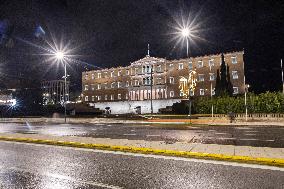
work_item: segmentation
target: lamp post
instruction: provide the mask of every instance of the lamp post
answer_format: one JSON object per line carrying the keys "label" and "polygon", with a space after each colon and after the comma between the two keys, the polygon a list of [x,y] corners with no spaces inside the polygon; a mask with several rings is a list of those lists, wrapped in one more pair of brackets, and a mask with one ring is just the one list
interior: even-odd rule
{"label": "lamp post", "polygon": [[64,122],[66,123],[67,112],[66,109],[66,99],[67,83],[67,74],[66,61],[64,61],[65,56],[63,52],[61,51],[57,51],[55,54],[56,59],[61,62],[63,62],[64,66]]}
{"label": "lamp post", "polygon": [[190,92],[193,91],[194,93],[196,85],[196,80],[195,76],[196,72],[197,71],[191,70],[189,74],[188,85],[189,86],[188,89],[189,106],[189,112],[190,122],[191,124],[191,118],[192,110],[191,112],[192,100],[192,96],[191,98]]}
{"label": "lamp post", "polygon": [[191,34],[190,29],[187,27],[186,27],[182,29],[181,32],[182,36],[185,38],[187,47],[187,58],[189,55],[189,38]]}
{"label": "lamp post", "polygon": [[153,96],[152,98],[153,92],[153,65],[151,65],[150,69],[151,67],[151,97],[150,95],[151,99],[151,114],[153,114]]}
{"label": "lamp post", "polygon": [[247,103],[247,96],[248,90],[250,86],[251,85],[246,84],[245,87],[245,120],[247,121],[248,112]]}

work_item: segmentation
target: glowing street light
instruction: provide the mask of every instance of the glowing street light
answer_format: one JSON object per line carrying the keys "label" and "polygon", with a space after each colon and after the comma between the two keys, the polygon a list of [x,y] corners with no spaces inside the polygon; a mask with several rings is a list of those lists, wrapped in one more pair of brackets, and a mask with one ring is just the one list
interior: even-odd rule
{"label": "glowing street light", "polygon": [[185,37],[189,37],[190,33],[190,32],[189,28],[183,28],[181,32],[184,38]]}
{"label": "glowing street light", "polygon": [[187,58],[189,55],[189,37],[191,36],[191,32],[190,28],[186,27],[182,29],[181,30],[181,35],[185,38],[187,47]]}
{"label": "glowing street light", "polygon": [[64,98],[63,96],[64,100],[64,120],[66,124],[66,118],[67,114],[66,107],[66,101],[67,93],[66,95],[67,87],[67,76],[66,61],[65,56],[66,56],[64,52],[62,51],[56,51],[54,54],[56,59],[61,62],[63,62],[64,66]]}
{"label": "glowing street light", "polygon": [[55,52],[56,59],[59,60],[63,60],[64,58],[64,53],[60,51],[56,51],[58,52]]}

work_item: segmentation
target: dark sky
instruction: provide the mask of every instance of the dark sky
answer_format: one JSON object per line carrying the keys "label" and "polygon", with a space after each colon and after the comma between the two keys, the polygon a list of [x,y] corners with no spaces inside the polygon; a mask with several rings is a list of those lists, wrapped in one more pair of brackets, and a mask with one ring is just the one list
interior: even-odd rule
{"label": "dark sky", "polygon": [[[186,53],[185,46],[180,43],[176,45],[172,33],[176,24],[175,20],[179,20],[190,15],[190,19],[195,19],[194,23],[198,26],[197,34],[201,39],[196,39],[190,43],[190,55],[193,56],[245,49],[245,58],[247,81],[255,92],[260,92],[268,90],[280,90],[281,84],[280,59],[284,54],[284,1],[273,1],[261,0],[257,1],[239,0],[176,1],[172,0],[165,1],[153,0],[86,0],[76,1],[68,0],[24,1],[9,0],[0,2],[0,20],[7,20],[12,31],[13,45],[2,47],[0,68],[5,76],[11,81],[24,77],[23,65],[40,66],[36,68],[37,74],[26,73],[31,77],[41,75],[40,79],[57,79],[62,75],[62,68],[56,66],[52,67],[36,54],[40,53],[40,49],[26,44],[20,40],[25,40],[41,46],[46,45],[34,36],[34,29],[40,25],[45,30],[47,39],[51,40],[51,33],[57,40],[61,39],[66,43],[70,40],[70,47],[77,47],[72,54],[81,55],[76,58],[89,64],[101,67],[124,66],[131,62],[144,57],[147,51],[147,44],[150,43],[152,56],[174,59],[185,57]],[[69,71],[74,88],[80,89],[81,77],[81,71],[87,68],[85,63],[73,63]],[[11,71],[5,72],[6,68]]]}

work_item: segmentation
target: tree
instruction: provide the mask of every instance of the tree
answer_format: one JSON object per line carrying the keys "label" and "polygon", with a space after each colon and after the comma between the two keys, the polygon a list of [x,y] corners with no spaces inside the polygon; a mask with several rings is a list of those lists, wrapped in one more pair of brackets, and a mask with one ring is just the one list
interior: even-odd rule
{"label": "tree", "polygon": [[230,80],[230,77],[229,66],[225,64],[224,56],[222,53],[221,58],[221,60],[220,73],[218,68],[217,72],[216,83],[215,87],[216,95],[217,96],[223,96],[230,95],[230,97],[233,93],[233,88],[232,84]]}
{"label": "tree", "polygon": [[216,83],[215,88],[215,92],[216,96],[220,96],[221,91],[220,90],[220,72],[218,68],[217,70]]}
{"label": "tree", "polygon": [[232,96],[233,94],[233,86],[230,79],[230,73],[228,63],[227,66],[227,90],[229,95]]}

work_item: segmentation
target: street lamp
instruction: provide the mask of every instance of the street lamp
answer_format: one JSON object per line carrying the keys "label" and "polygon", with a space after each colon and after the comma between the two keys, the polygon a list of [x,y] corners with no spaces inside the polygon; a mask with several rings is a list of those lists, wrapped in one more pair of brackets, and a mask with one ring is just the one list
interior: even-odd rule
{"label": "street lamp", "polygon": [[188,98],[189,102],[189,113],[188,115],[190,119],[190,124],[191,122],[191,116],[192,112],[191,110],[192,102],[192,98],[190,93],[195,91],[196,85],[197,85],[196,81],[196,71],[192,70],[189,73],[188,79],[183,77],[180,79],[180,83],[179,87],[181,92],[182,92],[184,96]]}
{"label": "street lamp", "polygon": [[66,113],[67,115],[66,106],[66,99],[67,83],[67,72],[66,65],[65,56],[64,52],[60,51],[56,51],[55,54],[56,59],[64,64],[64,98],[63,96],[64,100],[64,120],[66,124]]}
{"label": "street lamp", "polygon": [[190,28],[186,27],[182,29],[181,30],[181,34],[184,39],[185,37],[187,48],[187,58],[189,54],[188,50],[189,52],[189,37],[191,36],[191,32]]}
{"label": "street lamp", "polygon": [[245,86],[245,120],[247,121],[248,112],[247,103],[247,96],[248,90],[250,86],[251,85],[247,84]]}

